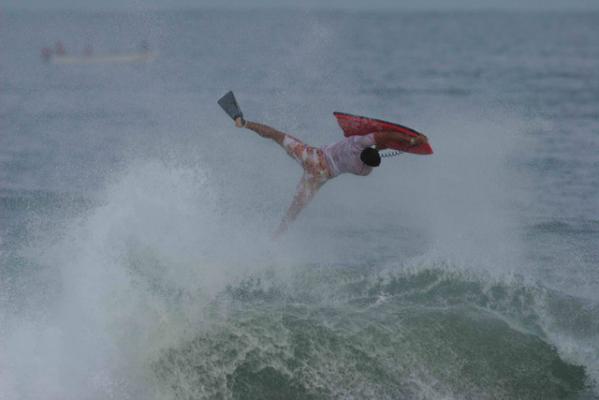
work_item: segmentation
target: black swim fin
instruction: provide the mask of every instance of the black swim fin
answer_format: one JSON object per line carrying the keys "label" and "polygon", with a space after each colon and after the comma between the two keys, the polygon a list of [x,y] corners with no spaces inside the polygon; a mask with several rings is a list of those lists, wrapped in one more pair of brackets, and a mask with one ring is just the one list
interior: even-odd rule
{"label": "black swim fin", "polygon": [[243,118],[243,114],[239,107],[232,91],[230,91],[218,100],[218,103],[229,116],[234,120],[239,117]]}

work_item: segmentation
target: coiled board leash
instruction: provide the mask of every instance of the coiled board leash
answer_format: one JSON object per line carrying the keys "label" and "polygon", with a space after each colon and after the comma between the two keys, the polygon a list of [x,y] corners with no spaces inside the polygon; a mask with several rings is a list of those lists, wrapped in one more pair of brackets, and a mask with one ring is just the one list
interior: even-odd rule
{"label": "coiled board leash", "polygon": [[381,158],[389,158],[398,156],[404,153],[405,152],[399,151],[388,151],[386,152],[381,152],[380,154]]}

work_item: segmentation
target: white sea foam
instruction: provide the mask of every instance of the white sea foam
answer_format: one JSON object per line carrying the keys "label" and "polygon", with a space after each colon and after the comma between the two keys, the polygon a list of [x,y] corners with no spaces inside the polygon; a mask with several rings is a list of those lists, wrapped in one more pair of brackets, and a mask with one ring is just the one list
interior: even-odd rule
{"label": "white sea foam", "polygon": [[[81,215],[67,217],[55,228],[33,229],[12,253],[18,255],[0,285],[0,399],[152,398],[152,364],[164,349],[178,349],[184,340],[200,336],[216,320],[227,317],[226,288],[245,289],[237,283],[247,276],[263,277],[275,270],[274,285],[297,296],[292,300],[325,299],[301,305],[355,316],[354,303],[344,304],[340,298],[383,269],[390,277],[409,270],[445,269],[456,285],[498,282],[500,293],[521,290],[510,279],[532,287],[557,286],[567,293],[580,294],[578,282],[585,282],[585,295],[593,296],[592,234],[585,234],[590,244],[563,247],[564,235],[555,235],[555,250],[572,249],[567,265],[550,265],[551,277],[546,271],[547,249],[532,261],[522,255],[539,245],[534,238],[522,238],[521,217],[562,215],[562,211],[592,219],[596,208],[593,168],[594,141],[592,48],[595,20],[569,16],[444,15],[398,16],[402,23],[390,24],[388,15],[298,15],[294,13],[160,13],[140,16],[111,14],[22,15],[6,24],[3,65],[5,129],[2,178],[18,194],[29,191],[93,193],[95,205]],[[279,147],[246,131],[234,129],[214,100],[229,88],[234,88],[249,119],[265,122],[318,146],[342,138],[330,112],[337,110],[393,120],[426,132],[436,152],[432,157],[402,156],[385,162],[368,178],[344,176],[326,184],[284,238],[274,243],[268,238],[288,206],[301,172]],[[37,62],[36,46],[54,36],[68,36],[72,47],[82,47],[92,35],[103,48],[130,46],[125,41],[148,33],[165,56],[150,65],[131,68],[60,69]],[[551,308],[535,310],[546,338],[569,361],[585,365],[592,376],[597,377],[597,335],[583,330],[593,314],[582,312],[580,333],[563,325],[570,320]],[[450,396],[452,382],[438,382],[430,370],[412,378],[422,398]],[[535,143],[525,138],[532,128],[517,115],[487,101],[506,98],[512,108],[530,108],[555,117],[539,117]],[[551,192],[541,196],[526,189],[530,164],[539,163],[548,169],[537,174],[537,184]],[[303,270],[316,270],[319,284],[301,288]],[[29,219],[45,217],[25,204],[18,209]],[[344,362],[326,356],[321,361],[342,369]],[[271,331],[263,332],[253,343],[269,343]],[[376,307],[387,307],[395,299],[387,295]],[[331,327],[327,314],[315,326]],[[218,359],[221,349],[201,349]],[[567,31],[563,33],[545,28],[554,23]],[[560,46],[573,37],[580,47]],[[285,314],[287,303],[271,305]],[[525,150],[524,163],[512,163]],[[509,319],[518,312],[509,310],[501,318]],[[494,27],[501,35],[483,34]],[[461,366],[459,358],[445,370]],[[124,39],[115,45],[114,31]],[[562,141],[573,125],[577,131]],[[349,398],[347,386],[337,390]],[[417,348],[404,352],[419,357]],[[340,323],[358,324],[353,317]],[[506,33],[506,22],[516,24]],[[263,313],[272,317],[268,303]]]}
{"label": "white sea foam", "polygon": [[[112,398],[144,393],[146,364],[164,347],[202,328],[202,307],[228,284],[247,274],[256,259],[264,260],[264,243],[270,243],[267,232],[259,224],[241,226],[234,215],[219,207],[217,195],[206,176],[198,169],[168,166],[160,162],[138,162],[114,178],[103,195],[99,206],[71,223],[65,232],[55,232],[60,239],[49,238],[43,249],[36,249],[37,261],[62,277],[44,315],[11,315],[0,336],[3,353],[2,391],[13,390],[20,394],[16,398]],[[37,291],[36,286],[24,290]]]}

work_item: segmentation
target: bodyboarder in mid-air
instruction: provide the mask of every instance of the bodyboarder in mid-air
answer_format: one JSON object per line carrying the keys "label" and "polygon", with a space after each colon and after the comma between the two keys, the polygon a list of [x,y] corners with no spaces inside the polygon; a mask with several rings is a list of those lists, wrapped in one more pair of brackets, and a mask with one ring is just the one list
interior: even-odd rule
{"label": "bodyboarder in mid-air", "polygon": [[[398,143],[412,148],[428,142],[427,137],[423,134],[410,135],[393,131],[379,131],[364,135],[351,136],[332,144],[317,148],[305,144],[295,137],[266,125],[245,120],[242,115],[231,92],[230,92],[218,102],[235,121],[235,125],[239,128],[246,128],[255,132],[261,136],[272,140],[285,149],[287,153],[301,165],[304,171],[291,204],[274,235],[276,238],[286,231],[289,225],[314,196],[319,189],[329,180],[343,173],[351,173],[357,175],[365,176],[371,173],[373,168],[379,166],[381,162],[379,151],[388,148],[396,148]],[[229,103],[222,101],[227,99]]]}

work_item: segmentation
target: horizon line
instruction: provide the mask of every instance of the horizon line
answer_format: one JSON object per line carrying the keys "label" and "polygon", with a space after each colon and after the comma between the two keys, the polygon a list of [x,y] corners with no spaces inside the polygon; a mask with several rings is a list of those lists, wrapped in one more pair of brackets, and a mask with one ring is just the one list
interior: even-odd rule
{"label": "horizon line", "polygon": [[122,6],[100,7],[78,6],[73,7],[47,6],[38,7],[30,6],[8,6],[0,7],[0,14],[7,12],[147,12],[170,11],[224,11],[233,12],[256,11],[316,11],[355,12],[421,12],[425,13],[446,12],[514,12],[537,13],[576,12],[599,12],[599,4],[595,7],[581,6],[552,6],[541,9],[529,6],[491,6],[471,7],[447,6],[435,7],[417,6],[379,6],[368,8],[362,6],[332,5],[323,5],[299,6],[295,4],[279,5],[274,6],[254,5],[228,6],[224,5],[191,5],[169,6],[153,6],[144,8],[133,6]]}

